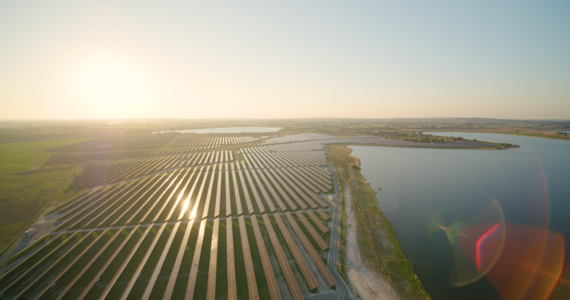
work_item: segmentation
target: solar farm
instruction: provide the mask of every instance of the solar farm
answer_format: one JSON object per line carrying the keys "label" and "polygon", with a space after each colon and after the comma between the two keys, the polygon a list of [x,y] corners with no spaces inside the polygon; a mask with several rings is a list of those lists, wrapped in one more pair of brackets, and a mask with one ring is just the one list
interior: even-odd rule
{"label": "solar farm", "polygon": [[[340,195],[336,175],[325,150],[326,144],[349,144],[417,147],[419,143],[368,136],[338,137],[320,134],[301,134],[277,137],[265,136],[216,135],[212,136],[173,134],[127,138],[105,138],[57,148],[57,159],[63,161],[82,160],[103,155],[105,162],[85,164],[69,185],[68,190],[79,191],[76,196],[52,209],[44,216],[45,222],[52,226],[48,232],[41,233],[27,247],[14,252],[0,279],[0,299],[331,299],[354,298],[338,269]],[[466,147],[466,144],[448,144],[448,147]]]}
{"label": "solar farm", "polygon": [[73,181],[69,188],[88,190],[44,216],[55,228],[9,264],[0,280],[0,299],[296,299],[337,293],[338,278],[336,258],[330,259],[331,232],[335,210],[334,170],[327,160],[323,142],[328,136],[306,134],[279,138],[242,136],[238,137],[186,137],[180,134],[162,147],[148,151],[139,158],[89,165]]}

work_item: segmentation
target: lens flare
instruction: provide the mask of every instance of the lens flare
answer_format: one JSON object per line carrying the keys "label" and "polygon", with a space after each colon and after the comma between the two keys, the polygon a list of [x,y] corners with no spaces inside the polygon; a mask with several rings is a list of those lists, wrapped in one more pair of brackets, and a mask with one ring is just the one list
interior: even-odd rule
{"label": "lens flare", "polygon": [[562,287],[566,285],[561,277],[564,265],[565,247],[564,236],[549,230],[549,212],[550,208],[547,178],[540,159],[537,155],[538,171],[534,181],[530,207],[530,225],[507,224],[507,233],[503,252],[492,270],[487,274],[487,278],[501,295],[503,299],[511,300],[542,299],[547,299],[558,283]]}
{"label": "lens flare", "polygon": [[444,218],[445,216],[449,216],[453,215],[453,209],[450,207],[444,207],[435,212],[431,217],[428,224],[428,236],[431,243],[435,246],[439,248],[443,247],[447,247],[449,241],[448,237],[447,239],[441,235],[442,231],[441,227],[445,225]]}
{"label": "lens flare", "polygon": [[[548,299],[557,284],[564,283],[561,277],[564,265],[565,251],[564,236],[544,228],[539,227],[545,223],[539,223],[533,226],[506,223],[501,209],[497,201],[493,201],[483,212],[473,219],[466,221],[455,221],[449,226],[439,226],[446,234],[453,251],[456,265],[456,273],[452,280],[452,285],[461,286],[471,283],[485,276],[501,296],[501,299],[514,300]],[[431,225],[441,222],[441,216],[435,216]]]}
{"label": "lens flare", "polygon": [[568,265],[566,264],[562,273],[550,296],[552,300],[553,299],[566,299],[570,298],[570,269]]}
{"label": "lens flare", "polygon": [[559,279],[563,269],[565,248],[563,236],[545,229],[515,224],[508,224],[505,245],[502,255],[492,270],[487,274],[487,278],[505,300],[547,299]]}
{"label": "lens flare", "polygon": [[483,212],[471,219],[446,222],[453,213],[448,208],[444,208],[435,213],[430,220],[428,230],[430,241],[437,246],[436,231],[443,230],[452,249],[454,256],[456,272],[451,280],[453,285],[460,286],[472,283],[484,276],[495,288],[500,295],[500,299],[511,300],[547,300],[549,296],[567,298],[570,287],[570,271],[566,273],[566,278],[561,278],[564,267],[565,251],[565,243],[563,235],[549,230],[549,198],[547,180],[541,161],[537,156],[538,170],[533,186],[530,203],[521,198],[521,208],[529,207],[528,225],[506,223],[501,207],[496,200],[492,201]]}
{"label": "lens flare", "polygon": [[500,224],[498,223],[492,227],[485,232],[478,240],[476,244],[476,260],[477,270],[480,271],[481,269],[481,260],[482,246],[484,241],[495,233],[498,232],[499,227],[500,229]]}
{"label": "lens flare", "polygon": [[[465,222],[460,220],[454,222],[449,226],[438,225],[445,232],[453,250],[456,270],[451,282],[456,286],[462,286],[472,283],[481,278],[490,271],[498,259],[502,251],[504,244],[506,227],[503,213],[497,201],[493,200],[479,215]],[[441,216],[434,218],[432,226],[441,220]]]}

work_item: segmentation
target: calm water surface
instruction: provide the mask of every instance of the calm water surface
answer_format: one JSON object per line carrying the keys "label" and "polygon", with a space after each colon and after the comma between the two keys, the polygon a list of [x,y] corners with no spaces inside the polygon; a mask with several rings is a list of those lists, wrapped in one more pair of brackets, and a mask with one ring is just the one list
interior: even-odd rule
{"label": "calm water surface", "polygon": [[252,133],[275,132],[282,128],[280,127],[222,127],[218,128],[207,128],[197,129],[183,130],[163,131],[160,132],[168,132],[189,133],[247,133],[251,132]]}
{"label": "calm water surface", "polygon": [[[547,190],[550,207],[550,229],[564,235],[566,240],[570,240],[570,141],[493,134],[448,132],[434,134],[455,136],[486,141],[516,144],[521,148],[500,151],[484,150],[418,149],[360,146],[352,146],[353,154],[362,161],[362,173],[375,191],[379,205],[395,230],[405,254],[413,263],[415,271],[427,290],[434,299],[498,299],[497,292],[485,278],[462,288],[453,287],[449,282],[454,263],[452,251],[442,230],[428,239],[428,222],[437,211],[445,211],[447,221],[466,220],[474,216],[494,199],[498,201],[504,213],[507,223],[531,224],[531,201],[542,190]],[[567,244],[566,251],[566,261],[570,258]]]}

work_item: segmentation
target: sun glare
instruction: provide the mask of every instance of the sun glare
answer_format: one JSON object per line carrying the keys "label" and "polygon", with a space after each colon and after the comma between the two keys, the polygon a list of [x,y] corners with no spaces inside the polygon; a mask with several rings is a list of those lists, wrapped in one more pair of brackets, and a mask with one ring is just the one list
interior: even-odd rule
{"label": "sun glare", "polygon": [[91,102],[89,106],[118,111],[133,105],[141,95],[141,83],[138,74],[125,63],[110,61],[97,61],[88,65],[85,69],[83,79],[83,92]]}

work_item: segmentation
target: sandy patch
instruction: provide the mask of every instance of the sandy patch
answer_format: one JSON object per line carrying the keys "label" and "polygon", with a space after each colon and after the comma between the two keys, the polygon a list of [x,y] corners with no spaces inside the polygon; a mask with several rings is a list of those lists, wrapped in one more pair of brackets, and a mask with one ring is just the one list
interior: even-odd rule
{"label": "sandy patch", "polygon": [[347,249],[346,268],[349,281],[362,299],[401,299],[396,291],[384,277],[376,272],[365,267],[362,261],[357,240],[356,223],[351,205],[350,188],[347,184],[345,190],[345,199],[348,224],[347,233]]}

